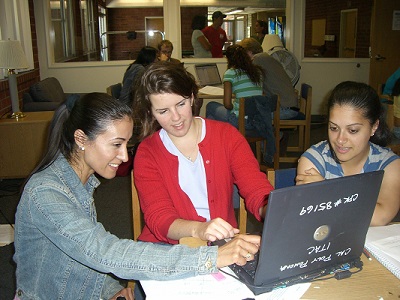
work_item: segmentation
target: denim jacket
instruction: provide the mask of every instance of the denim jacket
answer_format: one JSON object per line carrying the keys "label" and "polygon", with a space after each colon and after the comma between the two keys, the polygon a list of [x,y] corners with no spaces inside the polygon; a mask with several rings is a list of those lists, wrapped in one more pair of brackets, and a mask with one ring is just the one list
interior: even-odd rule
{"label": "denim jacket", "polygon": [[17,279],[17,298],[22,299],[97,299],[109,299],[122,288],[116,278],[143,280],[147,279],[164,280],[181,278],[217,272],[216,262],[217,256],[217,247],[189,248],[181,245],[175,246],[138,242],[126,239],[120,239],[108,232],[97,220],[93,197],[93,191],[100,183],[93,174],[84,186],[66,159],[61,154],[57,160],[46,169],[32,176],[25,187],[17,209],[15,227],[15,252],[14,259],[17,265],[16,275]]}

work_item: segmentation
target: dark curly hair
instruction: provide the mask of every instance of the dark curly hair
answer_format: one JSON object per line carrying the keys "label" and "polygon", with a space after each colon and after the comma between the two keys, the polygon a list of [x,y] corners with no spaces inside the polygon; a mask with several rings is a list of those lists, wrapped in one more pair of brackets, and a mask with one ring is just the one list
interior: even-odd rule
{"label": "dark curly hair", "polygon": [[262,78],[263,72],[262,68],[258,66],[253,64],[247,52],[241,45],[236,44],[228,47],[226,51],[226,55],[228,62],[228,68],[236,69],[236,72],[238,76],[242,75],[244,73],[248,75],[250,79],[254,84],[261,85]]}

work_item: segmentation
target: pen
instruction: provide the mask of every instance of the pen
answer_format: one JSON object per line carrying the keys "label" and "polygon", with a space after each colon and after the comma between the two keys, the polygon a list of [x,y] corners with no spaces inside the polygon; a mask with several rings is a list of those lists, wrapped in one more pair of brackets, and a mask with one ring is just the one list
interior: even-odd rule
{"label": "pen", "polygon": [[370,260],[372,260],[371,256],[369,252],[365,247],[363,250],[364,255],[368,258],[368,260],[372,261]]}

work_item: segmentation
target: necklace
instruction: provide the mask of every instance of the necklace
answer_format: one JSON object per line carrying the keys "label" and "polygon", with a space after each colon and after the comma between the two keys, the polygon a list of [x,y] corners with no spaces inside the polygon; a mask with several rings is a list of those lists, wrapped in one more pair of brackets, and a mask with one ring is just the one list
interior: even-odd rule
{"label": "necklace", "polygon": [[195,152],[195,154],[198,149],[199,134],[201,130],[201,125],[199,125],[197,129],[197,131],[195,143],[194,149],[189,153],[190,154],[185,157],[191,162],[193,162],[193,158],[191,157],[194,151]]}

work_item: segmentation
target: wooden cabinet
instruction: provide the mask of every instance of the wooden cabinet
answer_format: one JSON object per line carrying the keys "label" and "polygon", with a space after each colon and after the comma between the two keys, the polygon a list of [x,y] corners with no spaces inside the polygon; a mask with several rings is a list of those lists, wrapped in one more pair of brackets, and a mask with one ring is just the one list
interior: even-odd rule
{"label": "wooden cabinet", "polygon": [[46,111],[44,112],[26,112],[26,117],[17,120],[6,118],[0,119],[0,178],[22,178],[27,177],[40,160],[46,148],[47,138],[49,125],[54,113],[53,111]]}

